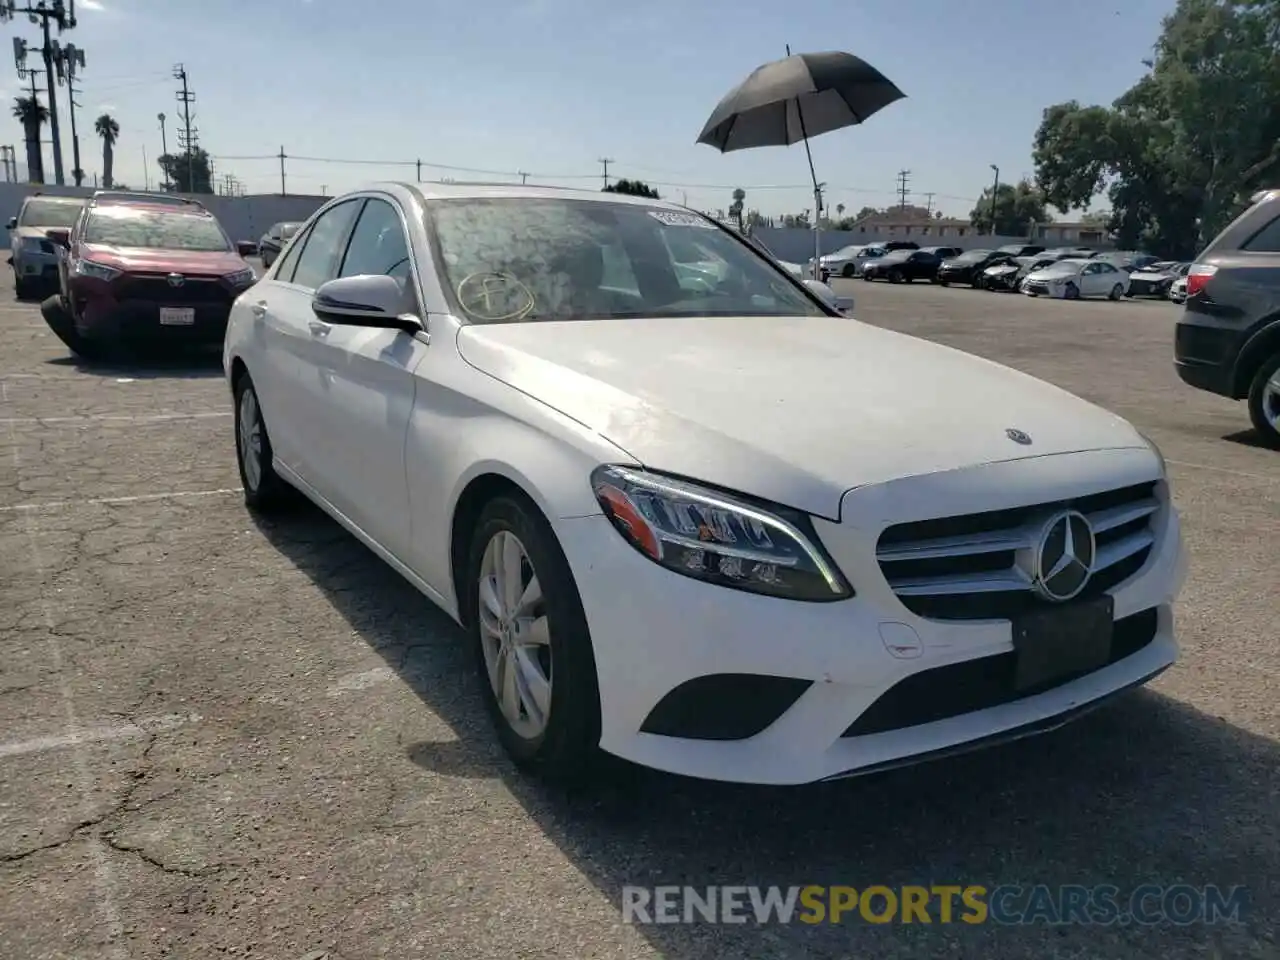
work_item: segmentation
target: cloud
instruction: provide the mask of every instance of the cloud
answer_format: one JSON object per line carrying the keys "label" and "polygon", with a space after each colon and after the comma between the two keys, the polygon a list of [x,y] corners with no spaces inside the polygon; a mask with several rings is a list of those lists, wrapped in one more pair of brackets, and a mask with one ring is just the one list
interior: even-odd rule
{"label": "cloud", "polygon": [[103,103],[94,108],[98,111],[109,112],[117,109],[117,105],[110,103]]}
{"label": "cloud", "polygon": [[84,9],[95,11],[103,11],[106,9],[101,0],[80,0],[80,6]]}

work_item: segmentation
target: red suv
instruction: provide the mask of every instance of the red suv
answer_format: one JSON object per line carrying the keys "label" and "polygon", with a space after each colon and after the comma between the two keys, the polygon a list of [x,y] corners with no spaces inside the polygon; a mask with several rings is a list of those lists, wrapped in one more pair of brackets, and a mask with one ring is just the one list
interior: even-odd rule
{"label": "red suv", "polygon": [[90,199],[71,231],[52,231],[49,236],[66,247],[59,264],[61,294],[46,303],[45,315],[57,334],[76,352],[90,357],[113,345],[136,346],[151,342],[222,343],[232,302],[257,280],[252,267],[242,258],[215,217],[198,202],[174,197],[99,192]]}

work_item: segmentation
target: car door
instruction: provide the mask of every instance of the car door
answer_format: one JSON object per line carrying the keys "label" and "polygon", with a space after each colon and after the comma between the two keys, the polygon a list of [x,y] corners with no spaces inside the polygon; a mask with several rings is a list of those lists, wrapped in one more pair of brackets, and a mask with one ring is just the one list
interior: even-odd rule
{"label": "car door", "polygon": [[256,285],[250,293],[256,328],[260,330],[268,373],[261,387],[261,399],[274,450],[289,468],[324,496],[323,479],[317,469],[316,445],[324,432],[324,413],[315,407],[314,382],[318,374],[311,366],[311,323],[316,319],[310,303],[315,287],[334,277],[363,198],[341,200],[323,211],[277,263],[270,276]]}
{"label": "car door", "polygon": [[1116,285],[1120,285],[1123,290],[1127,289],[1129,281],[1127,273],[1106,262],[1101,262],[1097,265],[1096,284],[1096,293],[1101,296],[1109,296]]}
{"label": "car door", "polygon": [[[309,405],[317,414],[314,452],[315,468],[323,483],[323,495],[353,523],[397,557],[406,557],[410,544],[408,488],[405,459],[406,436],[415,396],[414,372],[427,350],[425,339],[400,330],[328,323],[313,315],[308,323],[309,347],[305,354]],[[364,202],[336,271],[337,276],[385,275],[395,278],[405,290],[407,307],[421,317],[404,216],[390,196],[370,195]]]}
{"label": "car door", "polygon": [[1102,266],[1101,262],[1095,261],[1084,266],[1079,277],[1080,294],[1085,297],[1098,295],[1101,291],[1100,273]]}

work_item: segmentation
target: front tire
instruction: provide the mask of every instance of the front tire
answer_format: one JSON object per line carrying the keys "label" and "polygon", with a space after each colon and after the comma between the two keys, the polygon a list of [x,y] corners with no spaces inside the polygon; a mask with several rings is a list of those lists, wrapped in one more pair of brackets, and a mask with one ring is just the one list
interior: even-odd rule
{"label": "front tire", "polygon": [[1112,289],[1109,296],[1109,300],[1116,301],[1120,300],[1124,293],[1124,289],[1122,285],[1116,284]]}
{"label": "front tire", "polygon": [[1274,449],[1280,449],[1280,352],[1264,361],[1252,380],[1248,396],[1248,405],[1251,421],[1266,445]]}
{"label": "front tire", "polygon": [[841,271],[841,276],[846,279],[850,279],[854,277],[856,273],[855,265],[851,264],[846,264]]}
{"label": "front tire", "polygon": [[558,783],[584,779],[599,758],[600,708],[596,667],[586,618],[572,573],[549,523],[528,499],[515,495],[495,498],[482,511],[471,540],[464,595],[464,616],[472,635],[483,697],[501,744],[518,767]]}
{"label": "front tire", "polygon": [[1079,289],[1074,283],[1070,282],[1066,284],[1064,291],[1064,299],[1073,300],[1079,299],[1080,295]]}
{"label": "front tire", "polygon": [[288,502],[291,489],[274,470],[272,447],[254,383],[246,371],[236,381],[234,390],[237,461],[243,489],[244,503],[253,511],[266,514],[277,510]]}
{"label": "front tire", "polygon": [[106,358],[106,351],[102,345],[82,335],[77,329],[75,319],[61,294],[53,294],[41,303],[41,314],[49,328],[73,353],[82,359],[90,362]]}

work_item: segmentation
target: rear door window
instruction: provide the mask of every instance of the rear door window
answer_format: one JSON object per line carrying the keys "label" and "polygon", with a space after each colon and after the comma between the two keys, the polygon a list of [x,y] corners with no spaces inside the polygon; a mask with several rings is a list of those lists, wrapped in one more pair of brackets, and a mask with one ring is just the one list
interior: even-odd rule
{"label": "rear door window", "polygon": [[1280,216],[1277,216],[1242,245],[1242,250],[1252,252],[1280,253]]}

